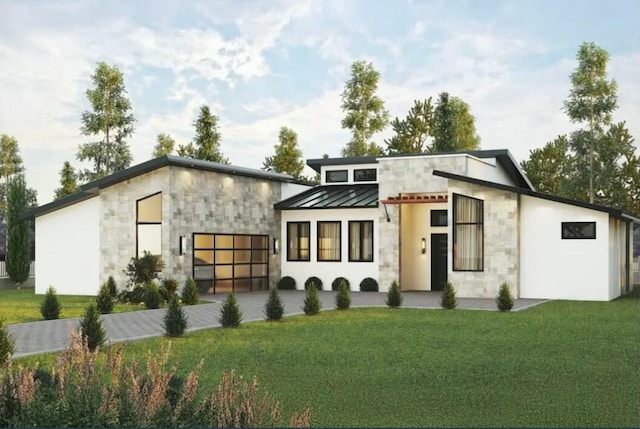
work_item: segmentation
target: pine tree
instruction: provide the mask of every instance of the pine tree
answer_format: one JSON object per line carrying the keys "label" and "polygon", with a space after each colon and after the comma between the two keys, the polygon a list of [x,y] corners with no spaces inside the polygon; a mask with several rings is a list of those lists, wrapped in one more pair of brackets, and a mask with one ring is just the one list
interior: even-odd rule
{"label": "pine tree", "polygon": [[195,158],[203,160],[227,164],[229,163],[228,159],[224,157],[220,149],[220,142],[221,136],[218,127],[218,117],[212,114],[208,106],[202,104],[198,117],[193,124],[196,130],[195,136],[193,140],[193,147],[195,150]]}
{"label": "pine tree", "polygon": [[93,351],[105,343],[107,336],[102,324],[102,321],[95,302],[92,301],[87,307],[80,321],[80,330],[82,334],[87,340],[87,344],[90,351]]}
{"label": "pine tree", "polygon": [[317,290],[314,284],[310,284],[306,291],[306,297],[305,295],[303,310],[306,315],[315,315],[319,313],[321,308],[321,304],[319,298]]}
{"label": "pine tree", "polygon": [[112,296],[110,292],[110,285],[106,282],[101,285],[98,295],[96,299],[96,304],[98,309],[101,314],[110,314],[113,310],[114,304]]}
{"label": "pine tree", "polygon": [[10,356],[12,356],[15,350],[15,341],[9,333],[3,317],[0,316],[0,365],[4,364]]}
{"label": "pine tree", "polygon": [[284,306],[276,288],[274,288],[270,291],[268,299],[265,305],[265,312],[266,320],[273,321],[278,321],[282,319],[284,312]]}
{"label": "pine tree", "polygon": [[40,305],[40,310],[41,314],[45,320],[51,320],[58,319],[60,315],[61,308],[61,304],[59,302],[55,288],[49,287]]}
{"label": "pine tree", "polygon": [[391,285],[388,291],[387,296],[386,303],[388,307],[395,308],[400,307],[402,303],[402,297],[398,283],[394,280]]}
{"label": "pine tree", "polygon": [[239,326],[241,322],[242,318],[242,313],[241,313],[234,293],[233,292],[228,295],[223,304],[220,315],[218,319],[223,328],[234,328]]}
{"label": "pine tree", "polygon": [[441,307],[445,309],[454,309],[457,307],[457,303],[456,292],[453,286],[450,282],[447,282],[442,292],[441,299]]}
{"label": "pine tree", "polygon": [[54,190],[54,200],[58,200],[73,194],[77,192],[78,188],[77,180],[77,176],[73,167],[68,161],[65,161],[62,170],[60,170],[60,187]]}
{"label": "pine tree", "polygon": [[156,158],[165,155],[169,155],[173,153],[175,145],[175,142],[173,138],[167,134],[162,133],[157,135],[157,142],[153,150],[152,154],[152,158]]}
{"label": "pine tree", "polygon": [[349,308],[351,304],[351,300],[349,288],[345,280],[340,282],[339,288],[335,300],[336,304],[336,308],[341,310]]}
{"label": "pine tree", "polygon": [[186,314],[180,304],[177,296],[173,295],[169,303],[169,306],[163,320],[164,320],[165,334],[170,337],[178,337],[183,335],[188,326],[188,322]]}
{"label": "pine tree", "polygon": [[385,141],[388,154],[419,154],[426,153],[430,150],[426,143],[432,132],[433,113],[432,98],[430,97],[424,101],[414,100],[414,106],[412,106],[406,118],[402,120],[396,117],[391,123],[395,135],[391,138]]}
{"label": "pine tree", "polygon": [[32,248],[31,243],[31,227],[32,221],[21,218],[22,214],[29,208],[29,191],[26,186],[25,180],[23,174],[19,174],[12,178],[9,184],[9,190],[7,200],[8,204],[7,219],[7,230],[6,267],[9,276],[13,282],[20,284],[28,280],[31,261]]}
{"label": "pine tree", "polygon": [[433,115],[433,123],[432,127],[433,141],[430,152],[434,153],[466,151],[479,149],[480,141],[475,129],[475,120],[470,111],[469,105],[458,97],[452,97],[446,92],[442,92],[439,96]]}
{"label": "pine tree", "polygon": [[110,275],[107,280],[107,284],[109,289],[109,293],[112,298],[116,298],[117,296],[117,284],[113,276],[111,275]]}
{"label": "pine tree", "polygon": [[275,154],[264,159],[262,170],[288,174],[298,179],[302,178],[302,173],[304,169],[303,155],[298,145],[298,138],[296,133],[292,129],[285,127],[281,127],[279,134],[279,144],[274,146]]}
{"label": "pine tree", "polygon": [[509,285],[506,282],[501,284],[498,295],[496,299],[497,308],[501,311],[510,311],[513,307],[514,303],[514,299],[511,293]]}
{"label": "pine tree", "polygon": [[195,280],[190,276],[186,281],[181,294],[182,303],[185,305],[194,305],[198,304],[199,300],[198,290],[197,289]]}

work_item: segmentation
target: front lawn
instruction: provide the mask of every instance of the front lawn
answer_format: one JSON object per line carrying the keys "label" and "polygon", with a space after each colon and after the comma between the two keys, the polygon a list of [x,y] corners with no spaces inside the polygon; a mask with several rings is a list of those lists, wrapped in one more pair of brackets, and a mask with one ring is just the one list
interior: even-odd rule
{"label": "front lawn", "polygon": [[[199,382],[210,390],[217,384],[223,370],[233,369],[247,377],[256,375],[263,388],[280,399],[285,415],[311,404],[313,426],[453,426],[638,427],[639,333],[638,297],[628,297],[609,303],[583,302],[550,302],[519,313],[375,308],[325,312],[313,317],[295,316],[278,323],[263,322],[244,324],[238,329],[216,329],[196,332],[173,341],[172,360],[179,362],[179,372],[185,374],[204,359],[205,363]],[[159,338],[129,343],[124,356],[142,361],[148,349],[155,350],[168,339]],[[53,364],[54,354],[17,360],[23,364],[33,364],[38,358],[46,368]]]}

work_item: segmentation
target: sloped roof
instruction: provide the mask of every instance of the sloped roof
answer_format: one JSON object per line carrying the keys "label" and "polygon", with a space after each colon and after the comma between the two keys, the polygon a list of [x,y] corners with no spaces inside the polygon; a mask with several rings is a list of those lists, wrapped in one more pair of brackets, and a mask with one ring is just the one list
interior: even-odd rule
{"label": "sloped roof", "polygon": [[373,208],[378,207],[378,184],[354,184],[352,185],[333,185],[317,186],[301,193],[279,202],[274,205],[274,209],[283,210],[308,209],[362,208]]}

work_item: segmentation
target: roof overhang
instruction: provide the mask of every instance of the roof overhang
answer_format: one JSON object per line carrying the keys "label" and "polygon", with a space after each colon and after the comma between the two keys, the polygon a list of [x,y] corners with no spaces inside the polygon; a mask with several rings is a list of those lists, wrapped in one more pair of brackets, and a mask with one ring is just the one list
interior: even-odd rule
{"label": "roof overhang", "polygon": [[380,203],[385,204],[415,204],[438,203],[444,203],[448,201],[448,194],[436,194],[414,195],[402,195],[402,194],[395,197],[389,197],[386,199],[380,201]]}

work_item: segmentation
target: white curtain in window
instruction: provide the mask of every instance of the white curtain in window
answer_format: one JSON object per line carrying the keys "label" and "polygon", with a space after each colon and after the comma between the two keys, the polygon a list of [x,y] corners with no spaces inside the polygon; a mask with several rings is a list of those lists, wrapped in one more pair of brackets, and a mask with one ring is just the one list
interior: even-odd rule
{"label": "white curtain in window", "polygon": [[349,226],[350,228],[350,260],[355,261],[371,261],[373,257],[373,223],[368,221],[366,222],[350,222]]}
{"label": "white curtain in window", "polygon": [[458,195],[456,195],[454,203],[455,205],[455,232],[456,236],[454,246],[455,250],[454,267],[457,270],[483,270],[483,201]]}
{"label": "white curtain in window", "polygon": [[327,222],[325,223],[319,223],[318,228],[319,228],[318,235],[319,239],[318,257],[321,261],[326,260],[330,261],[335,260],[340,260],[340,223]]}

